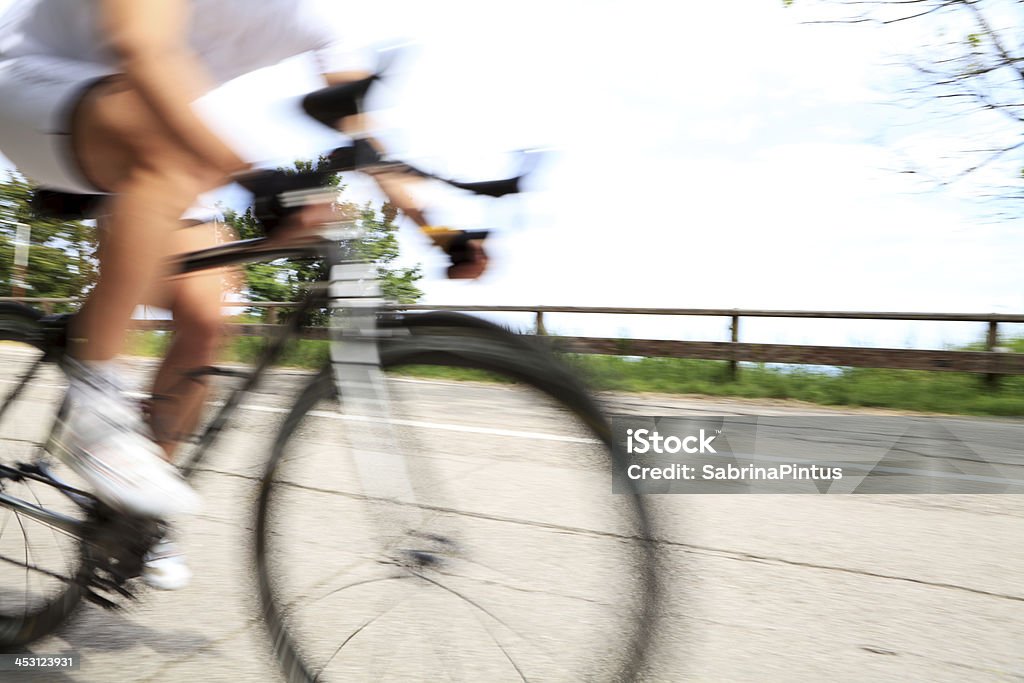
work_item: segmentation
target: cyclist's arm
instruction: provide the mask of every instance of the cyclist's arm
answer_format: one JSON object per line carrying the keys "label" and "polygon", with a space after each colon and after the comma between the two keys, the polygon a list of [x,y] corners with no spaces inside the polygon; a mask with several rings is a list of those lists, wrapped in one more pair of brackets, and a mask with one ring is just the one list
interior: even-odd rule
{"label": "cyclist's arm", "polygon": [[[487,269],[488,258],[483,246],[483,239],[471,239],[464,245],[458,262],[450,249],[460,231],[433,228],[419,204],[408,191],[411,180],[407,175],[383,171],[371,175],[392,204],[411,220],[415,222],[433,243],[451,256],[453,263],[448,272],[449,277],[455,279],[476,279]],[[380,153],[384,151],[382,145],[369,135],[370,125],[365,114],[343,118],[339,123],[339,129],[349,135],[358,135],[368,142]],[[328,86],[342,85],[369,77],[371,73],[364,71],[344,71],[324,74]]]}
{"label": "cyclist's arm", "polygon": [[209,164],[226,174],[232,174],[248,168],[247,164],[201,120],[191,107],[191,102],[212,89],[212,84],[199,61],[188,48],[186,33],[190,3],[186,0],[100,0],[101,19],[111,47],[119,57],[125,76],[141,96],[184,146]]}
{"label": "cyclist's arm", "polygon": [[[372,176],[393,204],[420,227],[425,228],[430,226],[423,211],[407,190],[409,179],[392,173],[379,173]],[[339,122],[340,130],[349,135],[359,135],[369,142],[379,153],[383,153],[383,147],[378,141],[368,136],[370,125],[364,115],[349,116]],[[344,71],[322,75],[328,86],[342,85],[368,78],[372,73],[364,71]]]}

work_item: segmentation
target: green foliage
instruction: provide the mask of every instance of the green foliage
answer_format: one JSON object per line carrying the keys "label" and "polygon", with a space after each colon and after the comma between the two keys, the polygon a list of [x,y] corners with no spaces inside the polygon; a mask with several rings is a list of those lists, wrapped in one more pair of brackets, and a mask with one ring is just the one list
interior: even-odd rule
{"label": "green foliage", "polygon": [[383,295],[388,299],[397,303],[414,303],[423,295],[415,283],[422,278],[419,265],[409,268],[396,268],[391,265],[399,254],[396,223],[397,209],[389,203],[385,203],[378,214],[367,202],[360,208],[358,222],[365,232],[365,237],[358,245],[358,252],[364,257],[378,265],[378,275],[381,279]]}
{"label": "green foliage", "polygon": [[[377,210],[369,202],[363,205],[339,201],[334,204],[335,213],[347,218],[363,229],[365,236],[358,246],[359,254],[377,264],[384,297],[399,303],[413,303],[421,297],[422,293],[415,283],[422,278],[419,266],[408,268],[397,268],[392,265],[399,254],[396,219],[398,209],[386,202]],[[279,261],[267,263],[251,264],[245,267],[245,287],[247,296],[254,301],[295,301],[301,299],[306,286],[321,279],[322,264],[318,262]],[[242,239],[257,237],[263,233],[250,208],[243,213],[225,210],[225,223]],[[318,161],[297,160],[291,169],[280,169],[288,172],[300,172],[320,169],[327,161],[322,156]],[[304,324],[325,324],[326,311],[315,311]],[[327,184],[342,193],[341,176],[334,174]],[[269,309],[253,309],[252,314],[266,318]]]}
{"label": "green foliage", "polygon": [[[293,340],[286,345],[277,363],[281,366],[317,369],[322,367],[329,362],[329,342],[325,340]],[[266,337],[239,337],[232,340],[222,353],[222,360],[229,362],[250,365],[254,364],[261,356],[269,341]]]}
{"label": "green foliage", "polygon": [[34,297],[82,297],[91,289],[97,278],[97,235],[94,227],[79,221],[69,222],[38,218],[29,207],[35,189],[24,177],[14,172],[8,172],[0,177],[0,284],[0,296],[15,295],[15,243],[18,224],[27,224],[31,231],[25,280],[27,285],[23,296]]}

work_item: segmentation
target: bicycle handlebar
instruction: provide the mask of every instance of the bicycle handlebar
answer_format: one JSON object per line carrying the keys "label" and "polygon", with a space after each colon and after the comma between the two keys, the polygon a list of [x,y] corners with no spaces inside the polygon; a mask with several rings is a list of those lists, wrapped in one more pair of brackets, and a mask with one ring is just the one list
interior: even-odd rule
{"label": "bicycle handlebar", "polygon": [[457,188],[482,196],[499,197],[520,192],[520,183],[525,174],[503,179],[473,182],[464,182],[443,177],[401,161],[382,160],[367,140],[357,139],[352,145],[336,148],[326,158],[328,162],[315,170],[294,173],[281,171],[260,171],[237,176],[234,180],[254,194],[254,212],[268,233],[273,232],[281,219],[288,215],[296,204],[301,204],[304,197],[310,193],[325,187],[331,174],[356,170],[368,173],[403,173],[436,180]]}
{"label": "bicycle handlebar", "polygon": [[447,178],[424,170],[399,160],[383,160],[367,141],[358,139],[352,145],[337,148],[328,154],[326,170],[330,172],[343,172],[357,170],[368,172],[384,172],[401,173],[436,180],[457,188],[482,196],[499,197],[520,192],[520,183],[528,173],[521,173],[513,177],[495,180],[467,182]]}

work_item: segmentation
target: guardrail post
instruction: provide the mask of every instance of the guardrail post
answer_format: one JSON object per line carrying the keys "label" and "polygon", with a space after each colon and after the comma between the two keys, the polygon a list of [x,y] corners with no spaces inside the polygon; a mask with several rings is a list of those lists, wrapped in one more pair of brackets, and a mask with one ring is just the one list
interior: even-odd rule
{"label": "guardrail post", "polygon": [[[730,336],[730,341],[736,344],[739,340],[739,315],[731,315]],[[735,382],[738,377],[738,364],[736,360],[729,360],[729,380]]]}
{"label": "guardrail post", "polygon": [[[994,320],[988,321],[988,327],[985,346],[987,351],[992,352],[998,347],[998,323]],[[994,373],[988,373],[985,378],[985,382],[988,388],[995,389],[999,387],[1001,375]]]}
{"label": "guardrail post", "polygon": [[535,323],[536,331],[536,335],[542,336],[547,334],[543,319],[543,311],[538,310],[536,313]]}
{"label": "guardrail post", "polygon": [[272,325],[277,324],[278,320],[278,308],[274,306],[270,306],[265,308],[265,323]]}
{"label": "guardrail post", "polygon": [[41,307],[45,314],[49,315],[53,313],[53,302],[47,301],[41,303]]}

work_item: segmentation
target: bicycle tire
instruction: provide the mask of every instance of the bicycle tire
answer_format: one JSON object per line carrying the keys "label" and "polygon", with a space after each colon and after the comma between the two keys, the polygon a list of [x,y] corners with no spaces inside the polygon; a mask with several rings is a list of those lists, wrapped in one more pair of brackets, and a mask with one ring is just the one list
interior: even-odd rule
{"label": "bicycle tire", "polygon": [[[412,334],[394,338],[381,345],[382,366],[386,369],[413,364],[469,368],[509,376],[551,398],[581,420],[598,439],[611,464],[615,458],[609,426],[600,409],[571,372],[533,342],[511,334],[491,324],[466,316],[427,314],[398,322]],[[320,402],[334,397],[335,390],[329,367],[307,386],[287,417],[274,444],[259,490],[254,550],[260,606],[274,653],[288,682],[323,680],[316,664],[307,660],[302,642],[286,618],[287,609],[278,590],[268,550],[274,543],[271,529],[276,488],[275,478],[290,441],[309,412]],[[643,671],[659,595],[652,517],[642,498],[636,491],[621,496],[631,511],[630,527],[636,532],[632,539],[640,555],[633,599],[638,601],[630,615],[631,624],[619,632],[619,660],[613,668],[589,679],[633,680]],[[611,497],[610,482],[606,493]]]}
{"label": "bicycle tire", "polygon": [[[86,595],[85,578],[89,571],[84,542],[80,539],[74,545],[75,556],[72,564],[67,567],[67,575],[60,580],[55,591],[44,596],[41,602],[29,608],[26,582],[25,608],[15,609],[5,605],[10,593],[7,586],[0,586],[5,598],[0,604],[0,650],[7,651],[18,649],[53,632],[70,619]],[[17,344],[31,347],[37,357],[46,351],[46,333],[41,323],[42,313],[29,307],[15,304],[2,304],[0,308],[0,342],[7,342],[3,349],[5,354],[18,351]],[[38,484],[37,488],[56,490],[42,482],[28,480],[17,482],[4,478],[0,480],[0,492],[18,482],[24,488]],[[0,517],[16,518],[21,517],[11,508],[0,506]],[[18,519],[26,549],[31,548],[23,519]],[[4,447],[0,452],[0,464],[7,464],[8,450]],[[6,405],[9,400],[18,400],[12,393],[5,394],[0,405]],[[33,497],[23,498],[29,503],[41,502],[38,493],[33,492]],[[54,365],[44,360],[46,366]]]}

